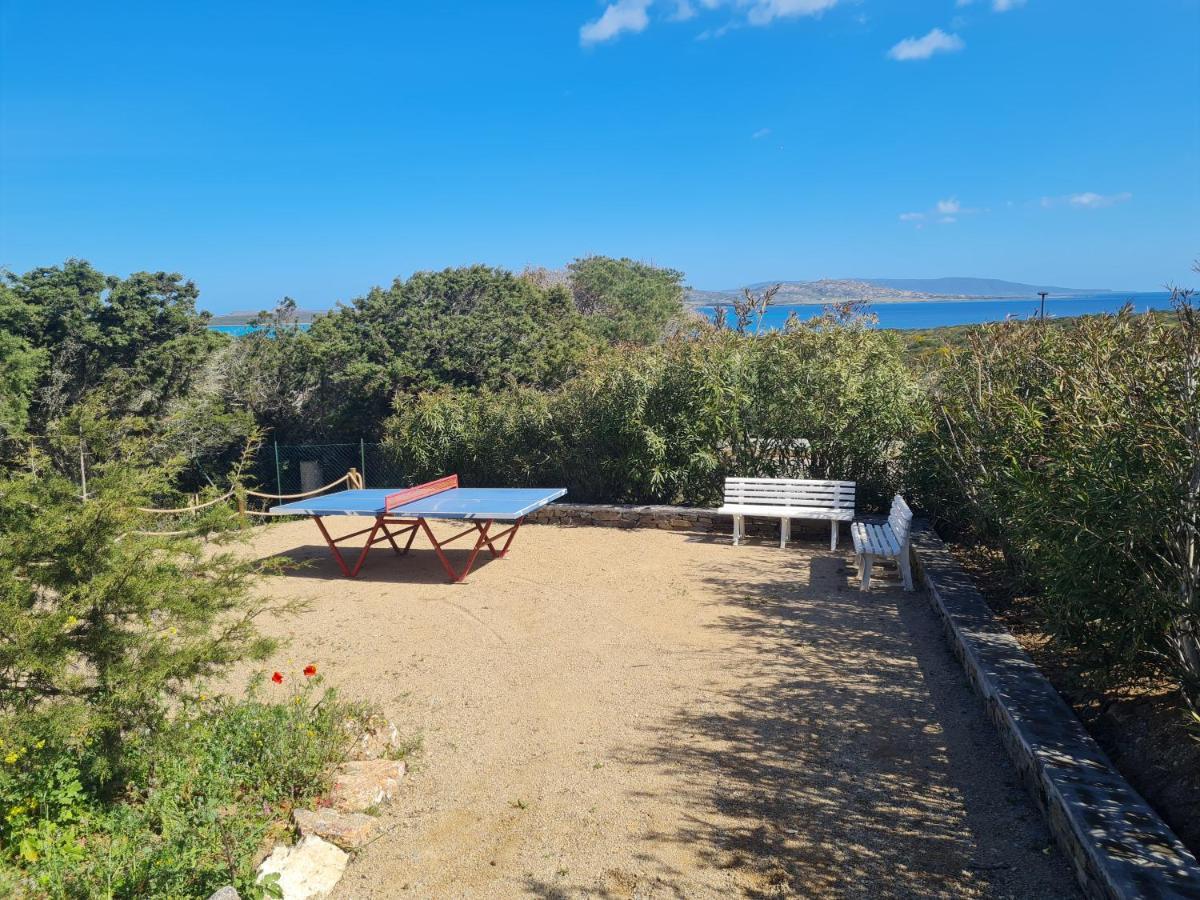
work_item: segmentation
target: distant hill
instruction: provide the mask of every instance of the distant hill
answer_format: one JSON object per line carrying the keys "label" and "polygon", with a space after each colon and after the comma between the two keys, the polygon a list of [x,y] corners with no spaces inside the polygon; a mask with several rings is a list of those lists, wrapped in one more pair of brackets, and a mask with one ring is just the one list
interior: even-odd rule
{"label": "distant hill", "polygon": [[[212,315],[209,325],[216,326],[234,326],[247,325],[258,316],[259,312],[235,312],[226,314]],[[298,309],[296,313],[296,321],[300,323],[310,323],[317,317],[324,314],[327,310],[308,310]]]}
{"label": "distant hill", "polygon": [[[995,298],[1034,298],[1043,290],[1053,297],[1068,297],[1112,293],[1107,289],[1078,289],[1026,284],[996,279],[957,277],[923,279],[907,278],[872,279],[823,279],[815,281],[765,281],[745,285],[747,289],[758,292],[777,284],[782,285],[774,300],[774,305],[826,304],[854,300],[874,303],[911,302],[930,300]],[[689,306],[704,306],[727,303],[742,296],[742,288],[719,290],[690,289],[686,299]]]}
{"label": "distant hill", "polygon": [[1016,297],[1034,297],[1043,290],[1052,297],[1064,297],[1110,293],[1109,289],[1093,288],[1081,289],[1020,283],[998,279],[965,277],[920,278],[878,278],[861,280],[873,285],[932,295],[946,295],[1005,298]]}
{"label": "distant hill", "polygon": [[[911,291],[876,285],[864,281],[847,279],[839,280],[824,279],[810,282],[794,281],[770,281],[745,285],[748,289],[757,292],[779,284],[780,288],[773,301],[777,305],[826,304],[856,300],[868,300],[872,302],[904,302],[924,299],[923,295]],[[725,304],[742,296],[742,288],[713,291],[691,289],[687,297],[687,304],[694,306]]]}

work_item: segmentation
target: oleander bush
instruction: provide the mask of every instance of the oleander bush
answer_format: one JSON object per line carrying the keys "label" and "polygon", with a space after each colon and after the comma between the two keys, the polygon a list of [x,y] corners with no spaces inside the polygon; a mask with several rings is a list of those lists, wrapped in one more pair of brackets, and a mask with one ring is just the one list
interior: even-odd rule
{"label": "oleander bush", "polygon": [[907,454],[910,474],[924,506],[950,524],[998,544],[1015,573],[1036,588],[1046,627],[1098,688],[1126,685],[1145,677],[1167,678],[1181,685],[1194,706],[1200,703],[1200,314],[1185,293],[1177,293],[1173,316],[1118,315],[1087,317],[1055,328],[1036,321],[1010,321],[974,329],[964,346],[945,352],[929,374],[926,427]]}
{"label": "oleander bush", "polygon": [[879,505],[896,485],[899,450],[916,425],[917,384],[904,365],[896,337],[872,328],[870,319],[842,309],[790,327],[784,332],[753,335],[703,327],[651,347],[618,347],[594,356],[581,373],[554,389],[447,390],[396,398],[395,412],[385,428],[388,443],[415,480],[456,471],[470,484],[563,484],[574,501],[709,504],[719,501],[723,478],[728,474],[849,479],[858,481],[864,505]]}

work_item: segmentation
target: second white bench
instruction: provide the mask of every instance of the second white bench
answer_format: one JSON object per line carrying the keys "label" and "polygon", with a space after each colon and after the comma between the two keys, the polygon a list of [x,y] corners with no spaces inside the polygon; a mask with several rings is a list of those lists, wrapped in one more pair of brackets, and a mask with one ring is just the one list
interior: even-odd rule
{"label": "second white bench", "polygon": [[873,564],[876,560],[895,559],[899,567],[905,592],[914,590],[911,571],[911,555],[910,542],[913,513],[902,497],[898,493],[894,498],[888,521],[881,525],[855,521],[850,528],[855,548],[856,563],[861,574],[861,591],[869,591]]}
{"label": "second white bench", "polygon": [[831,521],[831,550],[836,550],[838,542],[838,522],[853,521],[856,482],[794,479],[752,478],[726,478],[725,483],[724,502],[716,513],[733,516],[733,543],[737,545],[745,531],[744,522],[746,516],[780,518],[780,548],[785,547],[790,537],[790,520],[794,518]]}

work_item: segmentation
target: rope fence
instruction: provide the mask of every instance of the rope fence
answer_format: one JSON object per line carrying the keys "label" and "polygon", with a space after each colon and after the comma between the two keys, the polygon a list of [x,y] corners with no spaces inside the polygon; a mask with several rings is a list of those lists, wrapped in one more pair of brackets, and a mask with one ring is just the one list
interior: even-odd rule
{"label": "rope fence", "polygon": [[[258,498],[270,501],[296,500],[321,494],[344,484],[349,489],[361,489],[364,484],[363,476],[355,467],[351,467],[343,476],[329,483],[307,491],[288,494],[276,494],[248,489],[232,489],[220,496],[201,503],[196,495],[192,495],[191,502],[187,506],[178,508],[136,507],[137,511],[145,514],[166,516],[170,515],[189,516],[235,498],[238,514],[242,516],[269,516],[270,512],[265,509],[259,510],[250,508],[246,498]],[[176,536],[190,534],[190,529],[173,531],[135,531],[134,534],[145,536]]]}

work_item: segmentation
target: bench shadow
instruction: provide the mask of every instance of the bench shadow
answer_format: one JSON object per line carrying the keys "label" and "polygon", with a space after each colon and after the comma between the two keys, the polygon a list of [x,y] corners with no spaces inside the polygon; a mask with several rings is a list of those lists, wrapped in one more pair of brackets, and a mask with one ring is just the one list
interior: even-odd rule
{"label": "bench shadow", "polygon": [[[385,545],[373,548],[358,574],[352,579],[347,579],[332,557],[326,545],[309,544],[299,546],[259,558],[260,562],[270,560],[281,560],[285,563],[280,574],[287,577],[331,581],[347,581],[376,583],[449,584],[450,579],[432,548],[413,545],[406,554],[398,555]],[[491,563],[498,561],[484,548],[477,557],[469,575],[464,583],[468,584]],[[471,551],[451,549],[445,551],[451,565],[461,571]],[[351,546],[342,551],[348,565],[353,566],[360,548]]]}
{"label": "bench shadow", "polygon": [[704,580],[735,608],[710,626],[731,633],[736,647],[730,658],[738,686],[711,688],[702,704],[678,710],[644,729],[645,740],[617,754],[627,765],[656,767],[683,788],[688,820],[672,834],[643,834],[649,844],[671,841],[692,846],[706,866],[729,870],[743,896],[1024,896],[1034,884],[1040,897],[1078,897],[1065,860],[1043,851],[1051,841],[949,649],[923,593],[902,593],[895,568],[887,568],[869,594],[858,591],[858,573],[847,557],[827,551],[781,552],[778,566],[769,571],[742,561],[717,568]]}

